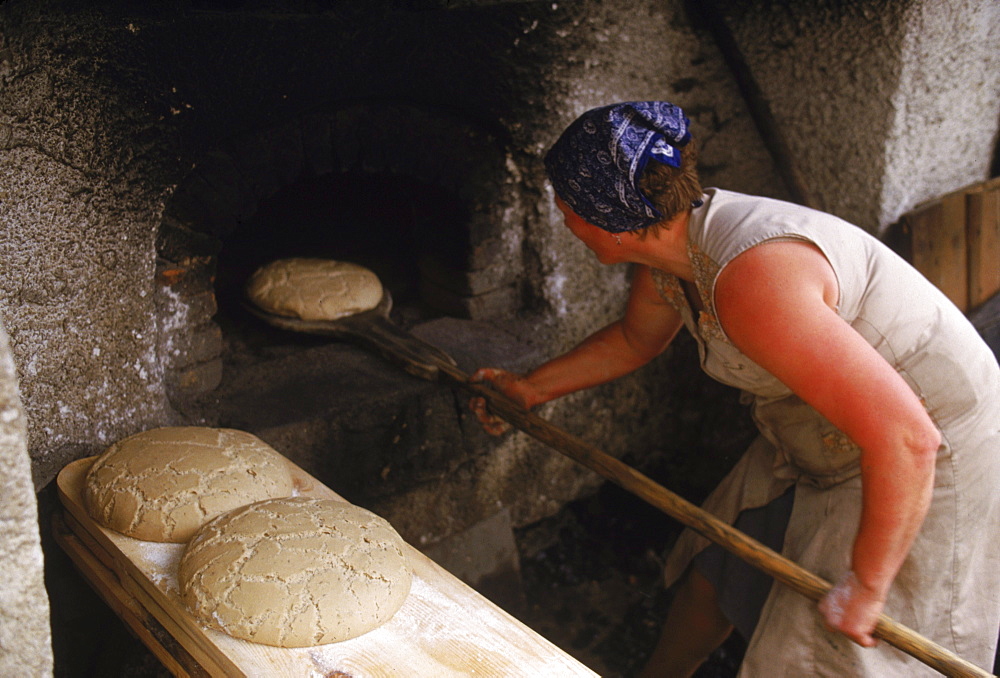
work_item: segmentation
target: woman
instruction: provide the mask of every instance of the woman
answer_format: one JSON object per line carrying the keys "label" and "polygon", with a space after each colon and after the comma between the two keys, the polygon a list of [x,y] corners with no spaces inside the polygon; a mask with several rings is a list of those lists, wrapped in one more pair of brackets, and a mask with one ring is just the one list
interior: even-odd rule
{"label": "woman", "polygon": [[[546,167],[568,228],[604,263],[636,264],[625,315],[524,377],[493,368],[475,373],[527,408],[629,373],[662,353],[683,325],[694,335],[706,373],[747,393],[761,435],[706,502],[705,508],[782,550],[783,555],[837,584],[818,606],[785,587],[746,575],[733,557],[689,531],[677,542],[666,567],[668,584],[682,577],[659,644],[643,675],[690,675],[736,624],[749,641],[741,676],[913,676],[937,673],[870,635],[882,612],[984,668],[992,665],[1000,619],[1000,550],[990,540],[1000,533],[1000,370],[992,353],[960,312],[922,276],[864,231],[832,216],[779,201],[700,187],[686,116],[667,102],[630,102],[589,110],[567,129],[546,157]],[[487,431],[497,435],[506,428],[479,399],[471,404]]]}

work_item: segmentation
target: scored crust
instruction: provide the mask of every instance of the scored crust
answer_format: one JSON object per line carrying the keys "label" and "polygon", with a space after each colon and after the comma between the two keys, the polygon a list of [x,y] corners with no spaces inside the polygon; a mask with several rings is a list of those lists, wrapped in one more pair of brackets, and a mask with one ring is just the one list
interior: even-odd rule
{"label": "scored crust", "polygon": [[293,482],[287,461],[279,453],[252,434],[238,430],[201,427],[164,427],[136,434],[113,444],[95,461],[86,476],[84,502],[89,514],[101,525],[131,537],[147,541],[185,543],[207,521],[231,509],[263,499],[286,496],[293,492]]}
{"label": "scored crust", "polygon": [[370,310],[376,307],[382,298],[383,290],[378,277],[367,268],[348,262],[309,258],[289,258],[272,262],[258,269],[247,282],[246,291],[249,300],[264,311],[277,315],[305,320],[331,320]]}
{"label": "scored crust", "polygon": [[357,637],[385,623],[399,610],[409,593],[412,575],[401,538],[386,520],[367,510],[346,502],[305,497],[291,497],[260,502],[231,511],[205,525],[189,542],[178,568],[182,601],[204,625],[245,640],[280,647],[303,647],[342,641]]}

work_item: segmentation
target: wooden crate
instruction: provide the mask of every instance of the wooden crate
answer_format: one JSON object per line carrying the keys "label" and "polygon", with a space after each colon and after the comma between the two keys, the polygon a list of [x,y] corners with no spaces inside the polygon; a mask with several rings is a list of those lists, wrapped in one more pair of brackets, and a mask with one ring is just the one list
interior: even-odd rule
{"label": "wooden crate", "polygon": [[969,310],[977,308],[1000,291],[1000,177],[983,184],[981,190],[969,193],[967,197],[969,289]]}
{"label": "wooden crate", "polygon": [[895,249],[942,291],[964,312],[972,311],[1000,291],[1000,177],[958,190],[922,204],[903,216],[893,228],[889,237]]}

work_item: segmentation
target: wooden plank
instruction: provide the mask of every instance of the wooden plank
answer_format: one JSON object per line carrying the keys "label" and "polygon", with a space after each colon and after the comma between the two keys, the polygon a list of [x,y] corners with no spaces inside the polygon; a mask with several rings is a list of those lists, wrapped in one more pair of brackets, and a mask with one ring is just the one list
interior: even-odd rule
{"label": "wooden plank", "polygon": [[90,548],[95,542],[79,537],[66,523],[64,516],[56,515],[53,519],[53,529],[54,539],[69,556],[96,592],[176,678],[202,678],[210,675],[190,655],[143,607],[118,584],[117,577]]}
{"label": "wooden plank", "polygon": [[964,312],[968,307],[968,281],[967,262],[968,256],[966,230],[966,196],[964,190],[949,194],[918,208],[906,216],[912,240],[912,264],[919,271]]}
{"label": "wooden plank", "polygon": [[[214,647],[197,634],[192,634],[175,620],[174,616],[145,591],[143,585],[137,582],[133,565],[127,561],[127,556],[97,536],[88,517],[81,521],[78,513],[67,510],[62,517],[83,548],[102,566],[88,571],[81,569],[84,574],[97,578],[90,583],[100,591],[105,589],[120,602],[129,605],[138,621],[149,633],[136,633],[170,671],[174,671],[176,663],[182,665],[189,676],[246,676],[226,658],[219,656]],[[147,548],[155,548],[155,559],[161,563],[177,563],[184,548],[183,544],[155,544],[130,540],[138,544],[149,544]],[[147,642],[148,634],[155,638],[155,645]],[[123,616],[123,620],[135,629],[131,620]],[[119,614],[119,609],[111,603],[112,610]]]}
{"label": "wooden plank", "polygon": [[1000,176],[977,187],[975,191],[970,191],[967,197],[968,271],[969,279],[969,309],[975,309],[1000,291]]}
{"label": "wooden plank", "polygon": [[[523,676],[565,677],[598,675],[484,598],[408,544],[406,549],[415,575],[410,594],[397,614],[382,626],[358,638],[338,643],[306,648],[277,648],[246,642],[203,627],[184,608],[175,571],[184,545],[143,542],[97,526],[85,511],[82,501],[84,477],[94,458],[72,462],[58,476],[60,498],[68,512],[104,552],[123,588],[165,627],[213,676],[312,675],[348,675],[358,678],[375,678],[406,675],[460,678],[471,675],[512,677]],[[337,494],[290,462],[298,495],[341,499]]]}

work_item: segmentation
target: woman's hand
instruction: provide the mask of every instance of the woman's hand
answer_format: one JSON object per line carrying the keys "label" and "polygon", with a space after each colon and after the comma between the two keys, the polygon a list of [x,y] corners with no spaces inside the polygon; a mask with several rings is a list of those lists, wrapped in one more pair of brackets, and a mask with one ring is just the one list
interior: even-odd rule
{"label": "woman's hand", "polygon": [[863,647],[874,647],[878,641],[871,635],[884,606],[884,596],[862,585],[853,572],[849,571],[828,593],[819,603],[819,610],[829,631],[838,631]]}
{"label": "woman's hand", "polygon": [[[499,391],[519,404],[526,410],[543,400],[531,383],[521,375],[495,368],[481,368],[470,377],[470,381],[474,383],[489,382]],[[478,396],[472,398],[469,403],[471,409],[486,432],[491,435],[498,436],[508,431],[511,427],[507,422],[489,412],[485,398]]]}
{"label": "woman's hand", "polygon": [[[474,382],[488,381],[498,390],[527,410],[570,393],[602,384],[634,371],[664,351],[683,324],[681,316],[669,303],[661,298],[648,266],[639,266],[634,273],[625,316],[592,334],[573,349],[540,365],[526,375],[519,375],[500,369],[486,368],[478,370],[469,379]],[[511,428],[501,419],[489,413],[484,399],[478,396],[470,401],[471,408],[486,431],[492,435],[499,435]]]}

